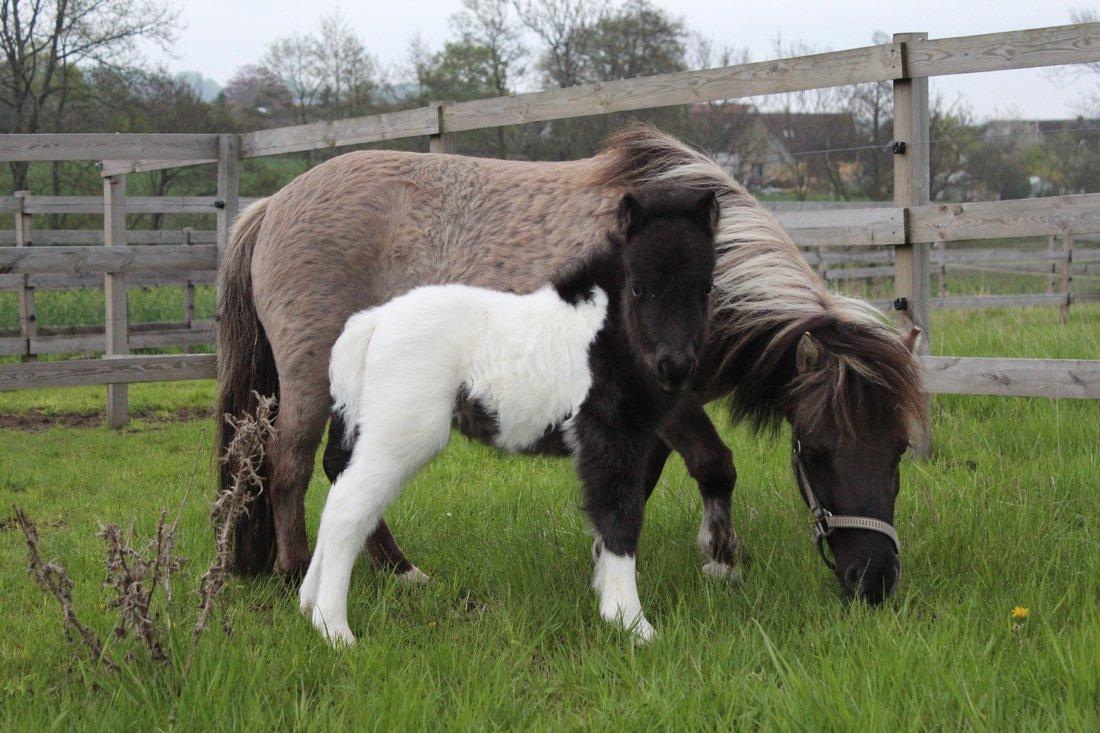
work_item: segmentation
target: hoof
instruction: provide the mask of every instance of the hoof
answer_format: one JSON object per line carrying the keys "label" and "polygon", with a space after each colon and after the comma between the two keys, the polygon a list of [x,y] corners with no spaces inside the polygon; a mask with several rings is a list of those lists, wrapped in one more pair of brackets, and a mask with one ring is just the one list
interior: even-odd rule
{"label": "hoof", "polygon": [[713,580],[737,585],[741,583],[743,578],[741,569],[737,566],[712,561],[706,563],[702,568],[704,575]]}
{"label": "hoof", "polygon": [[399,574],[397,577],[403,583],[410,585],[427,585],[430,581],[430,577],[424,573],[414,565],[411,569]]}
{"label": "hoof", "polygon": [[652,625],[643,617],[639,617],[629,629],[632,636],[632,640],[635,645],[642,646],[646,645],[656,637],[656,631]]}
{"label": "hoof", "polygon": [[312,622],[315,627],[334,649],[354,646],[356,639],[346,621],[336,621],[326,622],[325,617],[320,608],[315,607],[312,612]]}
{"label": "hoof", "polygon": [[277,563],[276,569],[279,576],[288,584],[297,588],[304,578],[310,563],[311,556],[307,555],[302,558],[296,558],[290,561]]}

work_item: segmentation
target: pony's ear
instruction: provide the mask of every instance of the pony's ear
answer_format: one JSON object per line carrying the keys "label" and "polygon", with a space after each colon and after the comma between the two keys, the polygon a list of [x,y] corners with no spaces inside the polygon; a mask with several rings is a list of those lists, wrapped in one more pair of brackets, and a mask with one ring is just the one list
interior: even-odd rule
{"label": "pony's ear", "polygon": [[645,225],[645,213],[643,205],[634,194],[628,192],[623,195],[620,201],[618,209],[618,222],[621,233],[628,238]]}
{"label": "pony's ear", "polygon": [[911,354],[915,354],[920,343],[923,333],[921,329],[917,326],[913,326],[908,334],[904,339],[904,343],[907,349]]}
{"label": "pony's ear", "polygon": [[692,218],[705,228],[712,237],[716,233],[720,215],[717,195],[714,189],[702,191],[697,200],[692,206]]}
{"label": "pony's ear", "polygon": [[796,369],[799,374],[804,374],[815,370],[820,367],[824,354],[821,344],[814,338],[810,332],[805,332],[799,340],[796,349]]}

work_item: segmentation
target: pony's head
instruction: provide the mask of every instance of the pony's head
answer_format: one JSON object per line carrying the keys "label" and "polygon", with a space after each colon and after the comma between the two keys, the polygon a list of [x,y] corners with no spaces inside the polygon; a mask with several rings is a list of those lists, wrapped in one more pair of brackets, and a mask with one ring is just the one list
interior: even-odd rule
{"label": "pony's head", "polygon": [[783,408],[792,430],[792,464],[804,499],[808,503],[834,559],[830,562],[846,595],[877,604],[890,595],[900,578],[901,568],[898,541],[893,529],[895,499],[899,492],[899,463],[909,443],[911,431],[924,418],[917,362],[911,356],[920,332],[914,328],[906,338],[884,338],[882,331],[851,323],[798,333],[793,346],[795,373]]}
{"label": "pony's head", "polygon": [[652,186],[624,194],[618,208],[619,240],[623,269],[621,309],[625,331],[633,348],[664,390],[677,392],[689,384],[697,369],[698,357],[706,332],[715,259],[714,236],[718,213],[715,192],[671,186]]}

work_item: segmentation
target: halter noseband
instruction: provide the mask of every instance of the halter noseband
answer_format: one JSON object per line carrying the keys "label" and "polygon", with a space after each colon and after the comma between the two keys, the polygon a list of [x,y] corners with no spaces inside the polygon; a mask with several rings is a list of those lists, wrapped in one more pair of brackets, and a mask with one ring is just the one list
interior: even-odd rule
{"label": "halter noseband", "polygon": [[812,489],[803,460],[800,441],[796,438],[793,457],[796,473],[796,482],[813,515],[812,530],[812,537],[824,562],[830,569],[835,571],[836,565],[825,552],[825,539],[836,529],[859,529],[877,532],[886,536],[891,540],[896,552],[900,555],[900,541],[894,527],[889,523],[869,517],[846,515],[835,515],[825,509]]}

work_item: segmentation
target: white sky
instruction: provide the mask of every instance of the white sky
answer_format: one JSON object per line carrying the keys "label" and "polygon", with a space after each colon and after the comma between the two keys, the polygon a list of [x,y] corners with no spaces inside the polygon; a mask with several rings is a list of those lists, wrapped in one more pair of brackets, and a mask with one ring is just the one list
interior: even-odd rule
{"label": "white sky", "polygon": [[[817,48],[837,50],[869,45],[874,31],[895,32],[927,31],[932,38],[994,32],[1066,24],[1071,7],[1096,7],[1094,0],[922,0],[918,3],[881,0],[757,0],[753,2],[721,0],[655,0],[655,4],[683,17],[689,27],[703,32],[719,43],[750,49],[753,59],[767,59],[777,32],[787,41],[799,40]],[[448,37],[448,17],[461,8],[460,0],[375,1],[301,0],[182,0],[184,27],[169,59],[158,49],[149,49],[148,56],[173,71],[196,70],[224,85],[240,66],[257,61],[272,40],[295,31],[314,32],[321,16],[340,9],[371,51],[385,67],[403,67],[408,57],[408,43],[417,33],[431,48],[439,45]],[[961,95],[979,116],[1063,117],[1076,115],[1076,102],[1084,92],[1100,83],[1097,75],[1053,81],[1040,70],[1012,71],[932,78],[932,93],[942,92],[950,101]]]}

